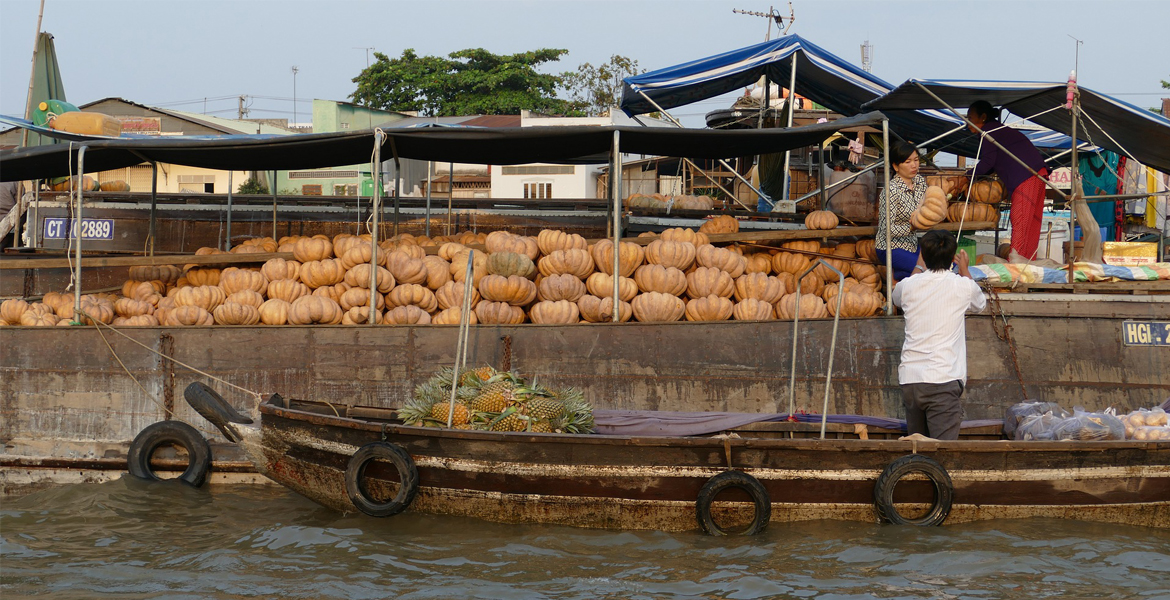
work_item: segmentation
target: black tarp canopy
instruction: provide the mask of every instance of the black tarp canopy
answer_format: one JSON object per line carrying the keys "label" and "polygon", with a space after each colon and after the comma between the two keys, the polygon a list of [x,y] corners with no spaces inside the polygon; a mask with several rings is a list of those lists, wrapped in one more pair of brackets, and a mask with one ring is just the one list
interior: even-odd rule
{"label": "black tarp canopy", "polygon": [[[621,153],[712,159],[774,153],[821,143],[837,131],[852,127],[881,124],[882,113],[873,112],[826,123],[788,129],[720,130],[601,126],[560,126],[513,128],[449,128],[385,129],[381,154],[383,161],[398,158],[498,165],[537,163],[592,164],[608,162],[615,131],[620,132]],[[375,129],[351,132],[293,135],[278,137],[225,136],[221,139],[185,139],[178,137],[120,139],[96,138],[51,146],[0,151],[0,180],[7,181],[54,178],[70,174],[71,157],[76,170],[76,150],[85,144],[85,171],[94,172],[123,168],[150,161],[222,170],[293,170],[357,164],[372,161]]]}
{"label": "black tarp canopy", "polygon": [[[1044,82],[946,80],[924,80],[910,79],[889,93],[864,105],[867,109],[888,111],[892,115],[904,110],[940,109],[946,106],[922,89],[919,84],[956,109],[969,107],[975,101],[984,100],[1047,128],[1072,135],[1070,111],[1062,108],[1066,101],[1066,83]],[[1078,126],[1077,137],[1081,140],[1129,157],[1163,172],[1170,172],[1170,119],[1084,87],[1079,87],[1081,108],[1084,116]]]}

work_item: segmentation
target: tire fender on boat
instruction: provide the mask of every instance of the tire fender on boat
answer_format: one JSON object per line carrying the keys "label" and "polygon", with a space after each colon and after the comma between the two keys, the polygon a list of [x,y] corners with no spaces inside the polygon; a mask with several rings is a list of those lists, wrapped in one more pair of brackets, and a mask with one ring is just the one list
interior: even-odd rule
{"label": "tire fender on boat", "polygon": [[[952,506],[954,490],[952,480],[944,467],[933,459],[919,454],[913,454],[899,458],[888,465],[877,479],[874,488],[874,504],[880,522],[926,526],[940,526],[947,518]],[[912,473],[921,473],[931,481],[935,491],[933,504],[928,512],[918,518],[907,518],[900,514],[895,507],[893,499],[895,487],[901,479]]]}
{"label": "tire fender on boat", "polygon": [[[416,466],[410,455],[400,446],[386,442],[373,442],[361,447],[350,459],[345,471],[345,484],[349,497],[356,508],[365,514],[376,517],[386,517],[396,515],[409,507],[419,490],[419,478]],[[383,460],[392,463],[398,472],[400,484],[397,493],[389,501],[381,502],[372,499],[364,481],[367,467],[373,460]]]}
{"label": "tire fender on boat", "polygon": [[185,448],[188,454],[188,465],[179,479],[195,487],[202,486],[211,467],[211,449],[206,439],[193,427],[181,421],[162,421],[151,425],[142,430],[131,443],[128,453],[128,470],[130,474],[141,479],[157,481],[161,479],[151,469],[150,458],[160,446],[171,444]]}
{"label": "tire fender on boat", "polygon": [[[698,524],[704,533],[717,536],[738,533],[745,535],[753,535],[761,533],[766,529],[771,517],[771,500],[765,488],[755,477],[741,471],[729,470],[716,475],[707,481],[699,492],[696,502],[696,513]],[[728,531],[718,525],[714,520],[711,513],[711,507],[717,495],[728,488],[739,488],[748,493],[754,504],[753,518],[749,526],[741,532]]]}
{"label": "tire fender on boat", "polygon": [[239,413],[214,389],[201,382],[193,382],[184,390],[184,397],[189,405],[222,433],[228,441],[235,442],[240,441],[240,436],[231,425],[232,423],[245,424],[253,423],[252,419]]}

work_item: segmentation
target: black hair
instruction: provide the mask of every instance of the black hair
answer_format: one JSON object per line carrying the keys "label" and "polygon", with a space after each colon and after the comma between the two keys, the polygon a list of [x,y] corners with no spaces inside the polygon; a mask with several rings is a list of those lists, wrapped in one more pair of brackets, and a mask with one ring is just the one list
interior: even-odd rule
{"label": "black hair", "polygon": [[890,165],[896,165],[901,164],[907,161],[917,150],[914,146],[905,142],[895,142],[891,144],[890,153]]}
{"label": "black hair", "polygon": [[979,100],[971,104],[968,110],[968,116],[975,114],[983,117],[985,121],[989,120],[1000,121],[1001,111],[991,105],[988,101],[983,100]]}
{"label": "black hair", "polygon": [[919,247],[923,261],[928,269],[934,271],[944,271],[949,269],[954,259],[957,247],[956,239],[951,233],[940,229],[935,229],[927,232],[919,241]]}

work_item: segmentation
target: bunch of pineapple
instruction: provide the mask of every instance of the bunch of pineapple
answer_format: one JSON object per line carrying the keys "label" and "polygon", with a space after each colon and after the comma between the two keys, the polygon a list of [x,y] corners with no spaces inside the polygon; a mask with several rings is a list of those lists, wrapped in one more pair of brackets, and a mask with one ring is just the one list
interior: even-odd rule
{"label": "bunch of pineapple", "polygon": [[[445,427],[449,417],[453,428],[513,432],[562,433],[592,433],[594,429],[592,408],[579,390],[572,388],[551,390],[533,381],[528,382],[514,372],[499,372],[488,365],[462,372],[456,385],[452,368],[442,369],[428,381],[418,386],[411,401],[398,412],[405,424]],[[452,387],[455,391],[455,403],[451,403]]]}

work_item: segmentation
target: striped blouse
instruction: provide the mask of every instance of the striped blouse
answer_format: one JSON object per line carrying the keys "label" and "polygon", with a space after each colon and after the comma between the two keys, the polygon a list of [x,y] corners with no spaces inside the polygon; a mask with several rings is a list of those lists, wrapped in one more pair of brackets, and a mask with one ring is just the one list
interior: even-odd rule
{"label": "striped blouse", "polygon": [[[892,248],[905,250],[909,252],[917,252],[917,236],[911,231],[910,218],[924,198],[927,186],[925,178],[920,175],[915,175],[913,188],[909,187],[901,177],[896,176],[891,179],[888,191],[893,199],[890,209],[890,219],[892,223],[890,233]],[[885,250],[886,223],[885,214],[885,203],[887,199],[887,191],[883,191],[879,198],[878,227],[875,241],[878,249]]]}

